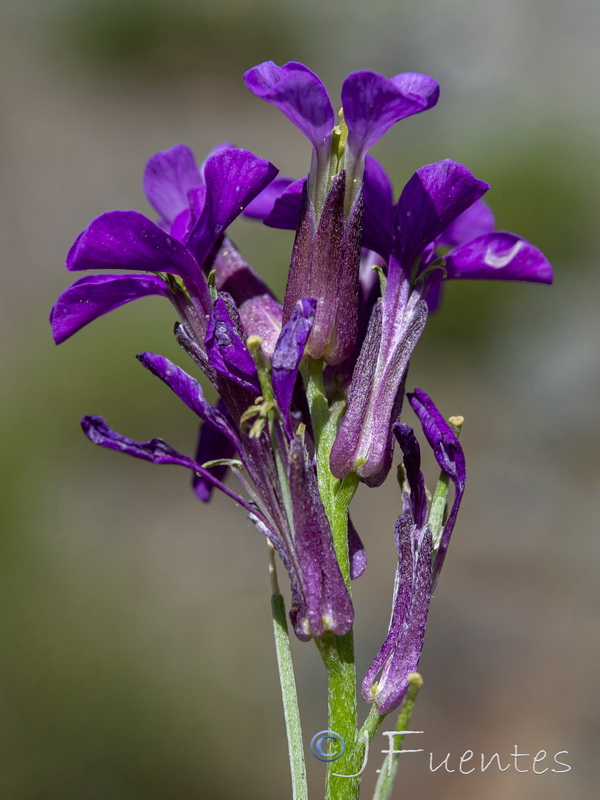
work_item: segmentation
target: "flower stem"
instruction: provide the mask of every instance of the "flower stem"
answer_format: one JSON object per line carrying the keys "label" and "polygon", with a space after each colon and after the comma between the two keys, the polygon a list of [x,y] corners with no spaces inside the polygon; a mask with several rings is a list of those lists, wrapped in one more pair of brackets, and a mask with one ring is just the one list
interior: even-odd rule
{"label": "flower stem", "polygon": [[328,678],[328,727],[343,739],[345,746],[344,754],[338,759],[327,764],[326,789],[325,800],[357,800],[360,786],[360,777],[343,777],[356,775],[361,769],[362,742],[357,741],[356,677],[354,660],[353,631],[343,636],[337,636],[330,633],[315,641],[323,659]]}
{"label": "flower stem", "polygon": [[[389,747],[390,752],[384,760],[372,800],[389,800],[393,789],[398,769],[398,755],[402,747],[404,736],[398,736],[394,745]],[[423,683],[421,675],[415,672],[408,676],[409,688],[400,710],[399,715],[395,730],[402,731],[406,730],[413,710],[417,694]]]}
{"label": "flower stem", "polygon": [[272,588],[271,606],[275,644],[283,704],[290,763],[293,800],[308,800],[308,792],[301,725],[295,679],[293,667],[284,599],[278,588],[273,546],[269,543],[270,565]]}

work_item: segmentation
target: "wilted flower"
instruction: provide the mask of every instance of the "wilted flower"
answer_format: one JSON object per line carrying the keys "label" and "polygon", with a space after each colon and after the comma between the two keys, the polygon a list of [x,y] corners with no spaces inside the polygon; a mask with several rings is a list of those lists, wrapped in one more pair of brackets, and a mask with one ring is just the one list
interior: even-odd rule
{"label": "wilted flower", "polygon": [[[464,455],[456,434],[445,421],[430,398],[423,391],[417,390],[408,398],[420,421],[425,435],[443,474],[455,483],[455,497],[451,511],[443,524],[443,509],[436,508],[437,492],[434,496],[428,516],[424,479],[421,470],[420,448],[411,428],[403,423],[394,423],[394,433],[402,451],[404,471],[403,512],[396,521],[395,534],[398,557],[392,613],[388,634],[379,653],[368,670],[363,681],[362,694],[365,699],[374,701],[380,714],[386,714],[400,704],[408,690],[408,676],[417,670],[422,650],[430,599],[444,559],[464,490],[466,475]],[[375,678],[380,673],[379,681],[375,684]],[[445,508],[445,495],[441,499]]]}

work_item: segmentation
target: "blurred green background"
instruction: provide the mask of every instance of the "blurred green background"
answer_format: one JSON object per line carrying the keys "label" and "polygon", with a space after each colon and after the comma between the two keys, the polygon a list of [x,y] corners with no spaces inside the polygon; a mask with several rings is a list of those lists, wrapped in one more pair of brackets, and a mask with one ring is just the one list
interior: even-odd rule
{"label": "blurred green background", "polygon": [[[57,350],[51,340],[46,314],[69,278],[62,265],[69,245],[91,218],[112,207],[148,210],[140,185],[145,160],[156,151],[184,141],[202,158],[217,141],[232,141],[272,160],[286,175],[306,174],[310,147],[283,116],[245,91],[242,72],[263,60],[303,60],[323,77],[335,98],[345,74],[356,69],[429,72],[441,82],[439,107],[396,126],[376,149],[399,189],[417,166],[450,156],[493,185],[489,196],[500,227],[526,236],[545,251],[557,269],[555,286],[460,284],[449,286],[441,313],[428,324],[408,381],[429,391],[446,414],[462,413],[469,470],[468,492],[431,614],[421,667],[425,681],[412,727],[426,732],[417,745],[441,758],[464,753],[568,751],[569,774],[499,772],[431,773],[423,756],[404,760],[396,796],[544,800],[596,797],[600,678],[598,490],[600,479],[598,272],[600,7],[589,0],[413,0],[253,2],[66,0],[0,0],[3,285],[1,325],[2,530],[0,548],[0,797],[9,800],[182,800],[204,797],[284,800],[289,794],[285,742],[271,635],[265,546],[240,511],[218,496],[207,508],[196,502],[183,471],[159,468],[92,447],[78,429],[84,413],[102,413],[117,430],[142,439],[157,435],[190,452],[196,421],[132,356],[142,350],[162,352],[187,365],[171,338],[173,311],[156,297],[130,306],[98,321]],[[353,516],[369,550],[369,570],[356,585],[358,671],[363,674],[386,633],[393,578],[393,524],[400,502],[393,480],[376,494],[360,491]],[[282,292],[292,236],[241,220],[233,236],[250,260]],[[294,643],[306,739],[326,727],[325,684],[315,648]],[[319,798],[325,768],[307,754],[312,791]],[[372,755],[365,784],[372,785],[381,756]]]}

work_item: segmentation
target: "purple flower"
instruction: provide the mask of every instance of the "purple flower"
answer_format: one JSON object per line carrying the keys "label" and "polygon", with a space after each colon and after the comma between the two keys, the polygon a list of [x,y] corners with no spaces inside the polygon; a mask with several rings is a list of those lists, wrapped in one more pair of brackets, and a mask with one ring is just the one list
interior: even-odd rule
{"label": "purple flower", "polygon": [[[374,305],[367,334],[357,361],[348,393],[348,408],[331,453],[331,470],[339,479],[354,471],[369,485],[380,485],[389,471],[392,455],[392,427],[401,411],[406,371],[416,343],[425,326],[429,305],[444,278],[489,278],[551,282],[552,270],[543,254],[526,241],[512,234],[491,231],[493,217],[481,200],[489,185],[477,180],[461,163],[445,160],[419,169],[406,184],[395,209],[393,242],[382,299]],[[373,194],[384,208],[389,189],[381,177],[372,184]],[[441,258],[436,248],[457,245]]]}
{"label": "purple flower", "polygon": [[271,62],[265,62],[248,71],[244,77],[247,87],[258,97],[277,106],[309,140],[313,146],[313,158],[309,180],[309,195],[318,212],[321,208],[328,184],[328,174],[332,172],[332,160],[336,158],[338,168],[333,170],[333,175],[344,170],[348,181],[348,195],[352,200],[359,193],[365,154],[394,124],[402,119],[430,108],[436,104],[439,94],[438,83],[428,76],[415,73],[403,73],[389,79],[377,73],[366,71],[352,73],[344,81],[341,94],[343,113],[343,123],[347,129],[347,145],[340,144],[340,130],[334,129],[335,115],[326,88],[318,76],[304,65],[297,62],[290,62],[280,67]]}
{"label": "purple flower", "polygon": [[378,654],[366,673],[362,686],[363,699],[375,702],[379,714],[386,714],[401,704],[408,688],[408,676],[417,670],[422,650],[430,601],[446,552],[464,489],[466,475],[464,456],[457,438],[428,396],[419,389],[408,397],[420,421],[426,438],[433,450],[437,463],[457,486],[453,507],[443,527],[440,539],[434,540],[432,533],[432,519],[427,520],[427,505],[419,445],[411,428],[404,423],[394,424],[394,433],[402,451],[405,476],[403,495],[403,513],[397,518],[395,534],[398,557],[392,613],[388,634]]}
{"label": "purple flower", "polygon": [[[221,243],[227,227],[276,175],[274,166],[245,150],[228,147],[217,148],[199,171],[189,148],[180,145],[151,157],[146,168],[144,183],[148,198],[160,215],[158,225],[136,211],[111,211],[95,219],[77,239],[67,255],[68,270],[133,270],[154,273],[155,277],[137,274],[125,276],[104,273],[75,283],[60,296],[51,314],[51,322],[56,341],[63,341],[90,321],[131,300],[151,294],[169,296],[182,318],[200,335],[204,334],[212,303],[203,269],[210,265],[211,250]],[[256,275],[257,291],[266,290]],[[247,266],[245,284],[253,276]]]}
{"label": "purple flower", "polygon": [[348,75],[342,87],[343,118],[336,128],[334,113],[326,88],[318,77],[304,65],[292,61],[281,67],[266,61],[247,72],[245,78],[248,88],[260,98],[277,106],[307,137],[313,146],[312,166],[306,183],[291,184],[282,182],[256,201],[249,215],[268,219],[270,224],[286,227],[298,219],[296,236],[284,302],[283,319],[286,323],[300,297],[311,296],[318,299],[315,323],[308,343],[308,352],[315,359],[324,358],[328,364],[338,365],[352,354],[358,337],[359,273],[362,212],[361,188],[367,150],[397,121],[431,107],[436,103],[439,91],[437,83],[427,76],[409,73],[387,78],[376,73],[364,71]]}

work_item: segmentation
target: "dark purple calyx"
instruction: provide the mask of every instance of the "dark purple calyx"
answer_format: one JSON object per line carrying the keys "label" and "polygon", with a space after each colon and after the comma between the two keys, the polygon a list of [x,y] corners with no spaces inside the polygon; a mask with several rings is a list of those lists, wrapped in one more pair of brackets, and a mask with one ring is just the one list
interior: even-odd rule
{"label": "dark purple calyx", "polygon": [[308,354],[315,359],[322,358],[329,364],[339,364],[350,355],[356,342],[358,318],[359,275],[362,202],[359,196],[347,217],[344,210],[345,176],[343,172],[333,178],[318,220],[307,189],[304,190],[302,211],[294,245],[285,296],[283,318],[285,324],[290,318],[295,304],[303,297],[317,297],[316,317],[308,344]]}

